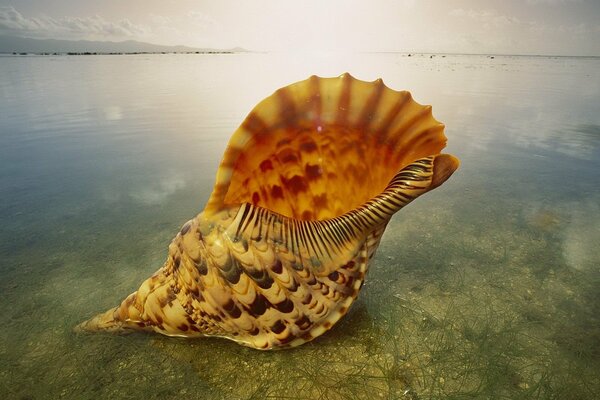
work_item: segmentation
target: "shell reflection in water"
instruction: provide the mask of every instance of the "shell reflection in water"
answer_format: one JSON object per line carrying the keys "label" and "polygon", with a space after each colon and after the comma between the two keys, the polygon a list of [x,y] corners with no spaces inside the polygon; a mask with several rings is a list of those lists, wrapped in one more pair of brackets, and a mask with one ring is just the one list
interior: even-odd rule
{"label": "shell reflection in water", "polygon": [[231,138],[217,173],[216,184],[204,211],[185,224],[170,245],[166,263],[118,306],[79,325],[77,329],[89,331],[112,331],[143,330],[184,337],[220,336],[260,350],[297,346],[318,337],[329,329],[347,312],[359,293],[371,258],[392,215],[415,198],[439,186],[458,168],[459,162],[454,156],[439,153],[445,145],[444,126],[433,118],[430,107],[417,104],[406,91],[393,91],[380,80],[365,82],[345,74],[335,78],[313,77],[278,90],[255,107]]}

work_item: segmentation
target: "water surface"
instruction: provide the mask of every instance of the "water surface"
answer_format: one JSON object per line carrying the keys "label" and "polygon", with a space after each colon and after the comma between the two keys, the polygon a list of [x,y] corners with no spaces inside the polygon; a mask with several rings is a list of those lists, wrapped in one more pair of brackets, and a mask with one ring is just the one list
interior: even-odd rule
{"label": "water surface", "polygon": [[[0,57],[0,322],[0,394],[6,398],[28,399],[57,398],[256,398],[332,399],[545,398],[576,399],[600,397],[600,59],[575,58],[377,54],[343,55],[241,54],[237,55],[165,55],[60,57]],[[90,316],[114,306],[163,264],[168,244],[183,223],[201,210],[211,191],[218,163],[231,133],[257,102],[279,87],[315,74],[332,77],[346,71],[365,81],[380,78],[391,88],[410,90],[417,101],[433,105],[434,116],[447,125],[448,151],[462,159],[462,167],[446,184],[402,210],[389,225],[364,288],[348,315],[331,331],[312,342],[291,351],[259,352],[219,339],[185,340],[142,334],[123,336],[74,334],[71,327]]]}

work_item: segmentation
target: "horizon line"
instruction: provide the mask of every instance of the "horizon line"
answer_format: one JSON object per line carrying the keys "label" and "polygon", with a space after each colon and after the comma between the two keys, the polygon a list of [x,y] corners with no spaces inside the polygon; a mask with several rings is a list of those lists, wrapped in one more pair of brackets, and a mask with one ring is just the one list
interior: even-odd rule
{"label": "horizon line", "polygon": [[[559,57],[598,58],[600,54],[596,55],[545,54],[541,53],[522,53],[482,52],[425,51],[397,50],[318,50],[314,51],[306,50],[251,50],[239,45],[226,47],[202,47],[179,44],[170,45],[147,42],[136,39],[126,39],[117,41],[109,40],[73,39],[39,38],[13,35],[0,33],[0,37],[2,36],[43,41],[47,40],[51,40],[71,42],[87,42],[110,43],[118,44],[119,43],[134,42],[142,44],[165,47],[183,47],[191,49],[190,51],[174,51],[165,53],[178,53],[183,54],[200,50],[212,50],[225,52],[244,53],[328,53],[355,54],[416,54],[439,55],[500,56]],[[136,53],[159,54],[164,52],[159,51],[153,52],[119,52],[117,51],[113,53],[133,54]],[[31,52],[31,54],[53,53],[64,54],[69,52]],[[9,51],[11,52],[0,52],[0,54],[25,53],[30,52]],[[235,49],[243,49],[240,51],[231,51]],[[100,52],[103,54],[108,54],[112,52]]]}

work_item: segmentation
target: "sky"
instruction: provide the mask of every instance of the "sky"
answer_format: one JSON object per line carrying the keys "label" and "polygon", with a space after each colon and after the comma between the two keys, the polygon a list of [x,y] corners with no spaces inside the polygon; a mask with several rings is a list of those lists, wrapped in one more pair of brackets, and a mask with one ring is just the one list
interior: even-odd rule
{"label": "sky", "polygon": [[387,51],[410,52],[507,54],[578,55],[600,56],[600,0],[368,0],[364,1],[318,0],[289,1],[285,0],[236,1],[172,0],[11,0],[0,0],[0,35],[79,40],[136,40],[159,44],[219,48],[241,47],[257,51],[349,52]]}

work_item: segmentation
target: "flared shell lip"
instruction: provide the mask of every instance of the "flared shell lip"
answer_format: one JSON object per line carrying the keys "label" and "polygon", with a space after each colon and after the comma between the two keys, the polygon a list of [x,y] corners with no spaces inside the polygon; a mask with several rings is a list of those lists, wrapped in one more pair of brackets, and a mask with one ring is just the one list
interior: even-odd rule
{"label": "flared shell lip", "polygon": [[[341,81],[348,80],[351,82],[355,82],[364,84],[381,85],[382,88],[400,94],[405,94],[417,105],[421,107],[430,109],[433,107],[429,104],[424,104],[419,102],[414,99],[411,92],[406,90],[397,90],[387,85],[381,77],[371,81],[358,79],[348,72],[345,72],[337,76],[321,76],[313,74],[306,79],[287,85],[276,90],[259,102],[253,109],[253,110],[258,108],[269,100],[273,96],[282,91],[292,87],[305,85],[312,80],[316,79],[320,81],[329,80],[333,81],[337,80]],[[252,114],[252,110],[238,127],[230,139],[229,143],[235,142],[236,136],[247,120]],[[438,120],[432,115],[432,118],[436,124],[446,127],[443,123]]]}
{"label": "flared shell lip", "polygon": [[[225,204],[224,200],[229,189],[229,185],[238,155],[252,138],[252,136],[244,127],[248,125],[256,111],[262,108],[274,97],[287,90],[304,85],[308,85],[312,80],[321,81],[336,81],[354,83],[375,85],[380,86],[383,90],[387,90],[395,93],[401,96],[406,96],[406,101],[411,102],[427,111],[432,121],[432,126],[436,126],[440,129],[441,141],[441,149],[445,148],[447,143],[447,138],[444,133],[445,125],[434,117],[432,113],[432,106],[428,104],[424,104],[417,102],[409,91],[405,90],[396,90],[386,85],[382,78],[378,78],[372,81],[363,80],[356,78],[347,71],[337,76],[327,77],[319,76],[314,74],[305,79],[282,87],[276,90],[255,105],[234,132],[230,138],[216,173],[215,185],[212,193],[207,203],[204,211],[208,213],[215,212],[222,208]],[[311,97],[307,97],[307,103],[314,99]],[[316,96],[321,97],[320,91]]]}
{"label": "flared shell lip", "polygon": [[[397,90],[387,85],[381,77],[371,81],[358,79],[348,72],[345,72],[337,76],[327,77],[313,74],[306,79],[292,83],[276,90],[272,94],[261,101],[254,108],[259,107],[260,104],[267,101],[271,96],[284,89],[298,85],[304,85],[312,79],[323,80],[349,80],[353,82],[376,85],[380,85],[385,89],[401,94],[406,93],[413,102],[417,105],[424,108],[432,108],[431,104],[424,104],[419,102],[414,99],[411,92],[406,90]],[[436,124],[445,127],[445,124],[437,120],[432,114],[432,118]],[[251,113],[249,114],[240,125],[236,131],[236,132],[243,126],[245,121]],[[230,141],[234,139],[233,135]]]}

